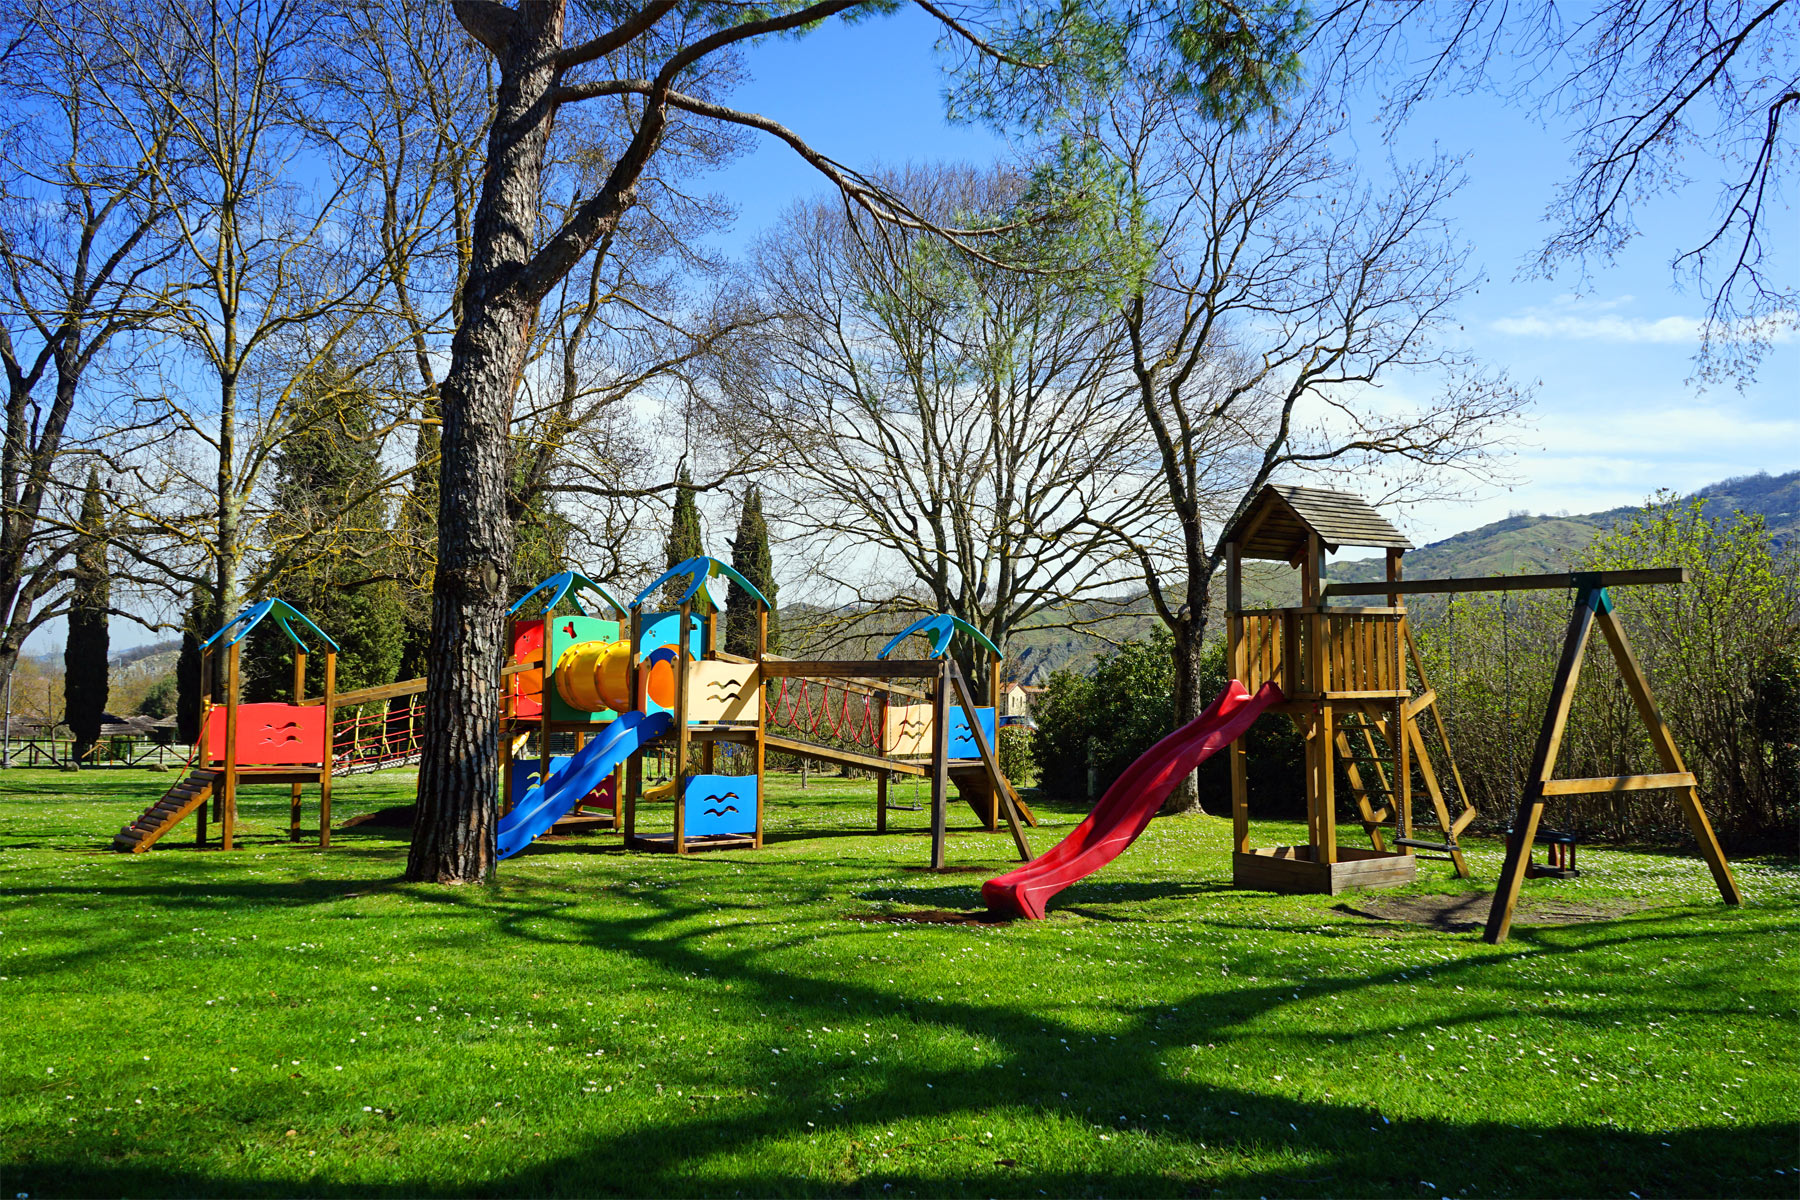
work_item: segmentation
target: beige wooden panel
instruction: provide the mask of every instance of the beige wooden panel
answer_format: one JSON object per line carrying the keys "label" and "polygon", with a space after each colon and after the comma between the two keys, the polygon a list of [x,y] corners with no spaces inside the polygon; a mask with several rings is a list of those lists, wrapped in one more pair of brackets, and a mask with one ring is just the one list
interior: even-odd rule
{"label": "beige wooden panel", "polygon": [[933,710],[930,704],[901,706],[891,704],[887,709],[884,736],[884,752],[895,757],[911,757],[931,754]]}
{"label": "beige wooden panel", "polygon": [[690,720],[697,723],[754,722],[757,718],[756,704],[760,679],[756,665],[703,660],[690,663],[687,694]]}

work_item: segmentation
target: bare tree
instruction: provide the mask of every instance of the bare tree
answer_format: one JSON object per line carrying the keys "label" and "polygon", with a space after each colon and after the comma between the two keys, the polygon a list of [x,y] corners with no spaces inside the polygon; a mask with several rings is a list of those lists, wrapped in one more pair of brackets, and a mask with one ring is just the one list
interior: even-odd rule
{"label": "bare tree", "polygon": [[[1288,116],[1233,127],[1200,121],[1158,82],[1120,91],[1079,128],[1116,156],[1144,213],[1151,267],[1120,309],[1139,411],[1156,444],[1151,462],[1168,522],[1157,540],[1114,526],[1138,558],[1151,603],[1174,637],[1177,721],[1191,721],[1210,698],[1198,694],[1214,576],[1223,559],[1222,531],[1266,481],[1300,471],[1351,475],[1386,498],[1439,484],[1447,473],[1479,469],[1486,451],[1525,401],[1519,390],[1443,342],[1455,305],[1476,282],[1445,224],[1445,207],[1458,182],[1454,163],[1440,159],[1394,169],[1392,179],[1370,183],[1332,153],[1338,117],[1325,92],[1301,99]],[[1379,390],[1397,376],[1427,393],[1415,403]],[[1170,799],[1172,811],[1197,803],[1191,784]]]}
{"label": "bare tree", "polygon": [[1575,122],[1570,174],[1547,205],[1554,228],[1536,258],[1535,269],[1547,274],[1570,262],[1582,269],[1609,261],[1640,234],[1639,205],[1689,186],[1701,172],[1716,167],[1717,202],[1707,224],[1688,230],[1671,260],[1678,280],[1688,281],[1709,298],[1698,365],[1704,378],[1748,382],[1774,339],[1800,328],[1800,294],[1783,253],[1784,169],[1793,152],[1791,116],[1800,106],[1800,4],[1790,0],[1678,0],[1656,5],[1610,0],[1583,7],[1573,16],[1553,0],[1511,4],[1490,0],[1345,0],[1320,11],[1307,38],[1309,58],[1320,73],[1338,73],[1353,83],[1382,78],[1388,116],[1401,120],[1416,106],[1443,92],[1492,88],[1515,103]]}
{"label": "bare tree", "polygon": [[159,232],[169,213],[156,195],[155,174],[169,153],[171,126],[159,113],[137,109],[130,116],[142,139],[130,137],[113,102],[102,96],[87,67],[92,44],[76,46],[57,30],[58,14],[35,2],[8,16],[0,33],[7,47],[0,85],[0,364],[6,373],[6,432],[0,462],[0,688],[5,686],[27,636],[61,611],[56,590],[67,577],[63,555],[81,531],[61,491],[78,486],[96,439],[109,432],[113,443],[130,439],[126,429],[108,429],[93,379],[95,365],[160,312],[160,298],[147,292],[145,281],[170,252]]}
{"label": "bare tree", "polygon": [[[815,579],[855,598],[855,611],[949,611],[972,623],[1002,647],[1022,624],[1069,627],[1092,612],[1080,602],[1113,590],[1134,568],[1109,531],[1138,525],[1144,511],[1143,432],[1124,362],[1125,336],[1111,304],[1086,275],[990,267],[917,231],[890,231],[836,203],[819,201],[796,208],[758,244],[753,267],[759,303],[776,315],[764,336],[744,345],[730,389],[748,419],[739,434],[769,448],[780,465],[764,479],[779,524],[809,546]],[[881,182],[913,211],[944,222],[973,212],[1000,224],[1019,208],[1026,181],[1012,173],[920,166]],[[985,655],[969,664],[986,679]]]}
{"label": "bare tree", "polygon": [[[206,586],[216,613],[234,610],[253,539],[254,501],[277,446],[301,424],[331,411],[332,405],[297,406],[298,389],[324,379],[351,390],[361,386],[360,370],[386,350],[363,323],[379,280],[380,259],[339,233],[360,183],[354,164],[325,154],[312,132],[310,111],[318,102],[310,67],[322,11],[286,0],[220,6],[167,0],[130,9],[94,11],[90,35],[107,51],[90,72],[108,95],[129,97],[136,111],[156,112],[172,126],[171,152],[154,170],[158,198],[168,207],[178,253],[168,262],[166,289],[173,301],[157,327],[184,354],[166,371],[160,393],[144,398],[169,434],[163,455],[129,460],[138,500],[128,514],[139,535],[137,554],[153,558],[179,587]],[[183,501],[206,495],[204,514]],[[394,425],[388,421],[370,436],[385,436]]]}

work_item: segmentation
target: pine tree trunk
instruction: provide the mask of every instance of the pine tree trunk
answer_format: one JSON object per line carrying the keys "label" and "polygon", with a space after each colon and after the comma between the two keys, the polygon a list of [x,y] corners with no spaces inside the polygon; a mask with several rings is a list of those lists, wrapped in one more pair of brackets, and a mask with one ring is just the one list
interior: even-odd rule
{"label": "pine tree trunk", "polygon": [[438,555],[431,614],[431,649],[423,716],[423,750],[407,880],[449,883],[481,882],[490,878],[496,855],[498,736],[506,586],[515,537],[507,513],[509,435],[514,392],[524,365],[536,304],[519,277],[530,255],[539,213],[543,155],[552,122],[555,54],[561,43],[562,7],[559,3],[521,4],[497,53],[500,79],[483,188],[475,218],[472,261],[464,293],[465,308],[439,398],[443,421],[438,513]]}

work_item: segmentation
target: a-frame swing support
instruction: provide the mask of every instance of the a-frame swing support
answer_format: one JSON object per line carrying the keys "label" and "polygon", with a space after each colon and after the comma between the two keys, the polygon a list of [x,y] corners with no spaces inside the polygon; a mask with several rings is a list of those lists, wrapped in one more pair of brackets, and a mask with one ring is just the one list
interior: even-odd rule
{"label": "a-frame swing support", "polygon": [[[1614,609],[1610,587],[1687,583],[1684,568],[1650,568],[1577,573],[1420,580],[1398,585],[1404,592],[1438,594],[1573,587],[1576,597],[1529,772],[1512,825],[1501,876],[1484,933],[1486,942],[1498,944],[1507,938],[1524,878],[1527,874],[1546,799],[1551,796],[1613,793],[1655,789],[1676,789],[1692,833],[1726,904],[1739,905],[1743,899],[1699,796],[1695,777],[1686,767],[1669,727],[1660,714],[1647,678],[1632,649]],[[1650,737],[1662,770],[1657,773],[1569,779],[1555,779],[1555,767],[1593,629],[1598,625]],[[1328,596],[1378,595],[1396,584],[1333,584],[1322,590]]]}
{"label": "a-frame swing support", "polygon": [[[1496,944],[1506,940],[1548,795],[1590,794],[1661,788],[1677,788],[1687,821],[1726,904],[1737,905],[1743,899],[1698,794],[1695,777],[1687,770],[1670,730],[1657,707],[1647,679],[1614,612],[1612,599],[1597,577],[1576,576],[1578,595],[1571,617],[1529,773],[1508,841],[1504,863],[1483,939]],[[1594,625],[1599,626],[1642,720],[1646,725],[1662,769],[1662,773],[1564,780],[1554,779],[1554,769]]]}

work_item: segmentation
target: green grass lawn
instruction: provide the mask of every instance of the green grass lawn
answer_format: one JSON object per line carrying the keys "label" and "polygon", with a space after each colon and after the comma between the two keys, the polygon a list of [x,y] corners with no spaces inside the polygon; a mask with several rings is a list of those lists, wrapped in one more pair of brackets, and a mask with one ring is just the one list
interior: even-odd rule
{"label": "green grass lawn", "polygon": [[[624,855],[611,834],[541,845],[504,866],[491,889],[399,885],[406,844],[397,830],[346,829],[330,851],[286,843],[286,790],[247,789],[239,851],[195,852],[189,824],[143,857],[110,853],[107,840],[173,780],[171,774],[0,772],[0,1192],[5,1195],[580,1194],[1670,1196],[1800,1195],[1799,867],[1792,858],[1737,863],[1747,905],[1726,910],[1697,859],[1584,848],[1581,881],[1527,883],[1529,899],[1653,905],[1620,918],[1562,927],[1519,925],[1507,946],[1348,912],[1373,897],[1280,897],[1229,889],[1229,822],[1208,818],[1159,820],[1118,863],[1054,901],[1050,921],[996,926],[893,924],[852,918],[911,909],[978,909],[981,874],[926,874],[925,813],[898,813],[899,832],[872,836],[872,784],[775,777],[766,849],[691,857]],[[340,816],[410,799],[410,773],[339,781]],[[1498,873],[1499,847],[1477,843],[1468,886],[1429,860],[1411,894],[1485,890]],[[1004,867],[1006,835],[956,832],[950,861]],[[1081,813],[1044,804],[1033,845],[1045,850]]]}

